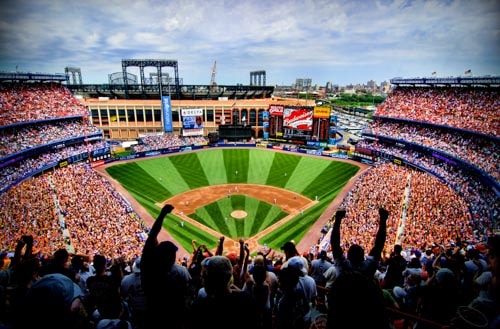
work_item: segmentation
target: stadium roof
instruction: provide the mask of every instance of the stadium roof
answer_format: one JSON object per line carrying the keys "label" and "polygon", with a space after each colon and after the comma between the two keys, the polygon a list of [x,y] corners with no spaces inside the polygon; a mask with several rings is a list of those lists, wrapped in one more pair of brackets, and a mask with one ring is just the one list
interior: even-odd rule
{"label": "stadium roof", "polygon": [[396,77],[391,79],[390,83],[394,85],[401,86],[405,85],[410,86],[453,86],[470,87],[474,86],[495,87],[500,87],[500,77],[483,76],[481,77],[450,77],[412,78],[406,78]]}

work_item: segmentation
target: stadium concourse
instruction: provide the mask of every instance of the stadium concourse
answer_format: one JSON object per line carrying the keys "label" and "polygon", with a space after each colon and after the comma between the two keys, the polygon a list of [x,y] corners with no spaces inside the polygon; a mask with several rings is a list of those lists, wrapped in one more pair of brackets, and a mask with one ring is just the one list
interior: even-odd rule
{"label": "stadium concourse", "polygon": [[[239,240],[245,259],[233,254],[212,259],[223,247],[199,253],[200,249],[172,258],[178,272],[193,279],[185,300],[199,306],[210,289],[204,290],[197,269],[220,274],[233,270],[234,289],[252,292],[248,285],[255,285],[260,264],[266,264],[263,278],[274,276],[268,285],[275,295],[276,308],[268,309],[274,320],[267,328],[281,328],[298,314],[296,309],[286,309],[287,298],[303,298],[301,305],[314,306],[313,312],[337,316],[323,324],[332,329],[337,322],[355,324],[370,318],[358,316],[374,311],[389,325],[405,328],[463,328],[467,327],[494,328],[499,327],[500,237],[497,233],[499,213],[499,171],[500,101],[498,85],[478,85],[478,81],[442,84],[399,79],[363,134],[364,140],[342,155],[345,161],[362,162],[365,169],[347,185],[307,235],[314,236],[313,240],[287,243],[273,254],[250,257],[251,250]],[[156,220],[149,217],[126,193],[91,167],[111,161],[110,146],[89,117],[88,110],[63,85],[55,83],[15,83],[0,83],[1,123],[0,165],[1,266],[0,278],[1,294],[0,324],[10,329],[25,328],[26,320],[61,328],[98,328],[112,320],[127,322],[139,329],[145,328],[129,300],[132,296],[116,294],[125,274],[139,273],[141,263],[136,261],[142,254],[153,221],[162,220],[168,209],[164,207]],[[171,142],[191,147],[194,139],[165,133],[161,138],[143,139],[148,152],[159,153]],[[293,295],[296,289],[285,289],[286,283],[311,281],[315,262],[321,257],[333,270],[321,272],[327,282],[308,284],[309,289]],[[113,291],[109,295],[100,290],[88,277],[101,277]],[[301,329],[316,325],[315,318],[303,308]],[[76,309],[80,326],[69,325],[61,315]],[[60,294],[64,301],[57,305],[48,302],[47,288],[52,295]],[[256,319],[246,310],[235,310],[250,323]],[[126,303],[138,317],[127,317],[122,310]],[[163,252],[179,251],[169,243],[162,244]],[[199,317],[186,313],[186,326]],[[368,268],[375,271],[367,278],[362,276]],[[105,302],[96,296],[114,296]],[[349,307],[350,312],[339,312],[343,306]],[[368,291],[374,292],[373,298],[366,298]],[[11,296],[26,296],[19,300]]]}

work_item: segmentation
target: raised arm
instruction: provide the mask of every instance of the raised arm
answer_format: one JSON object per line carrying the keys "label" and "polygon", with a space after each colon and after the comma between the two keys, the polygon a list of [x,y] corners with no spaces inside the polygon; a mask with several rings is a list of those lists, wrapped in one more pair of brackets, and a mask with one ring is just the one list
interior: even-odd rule
{"label": "raised arm", "polygon": [[245,254],[244,258],[243,265],[241,268],[240,277],[241,287],[239,287],[240,289],[243,287],[243,283],[246,282],[248,273],[248,269],[249,259],[250,253],[249,246],[246,242],[244,245],[244,254]]}
{"label": "raised arm", "polygon": [[222,236],[219,239],[219,244],[218,242],[217,248],[215,254],[215,255],[219,255],[219,256],[223,254],[223,246],[225,238],[226,237]]}
{"label": "raised arm", "polygon": [[157,236],[161,230],[163,223],[163,221],[167,214],[171,213],[174,208],[171,204],[166,204],[161,210],[161,211],[154,223],[150,231],[147,239],[145,244],[145,248],[148,248],[152,246],[157,246],[158,244]]}
{"label": "raised arm", "polygon": [[240,239],[239,242],[240,246],[240,250],[238,262],[238,265],[240,269],[242,268],[244,263],[245,257],[245,244],[244,239]]}
{"label": "raised arm", "polygon": [[340,227],[342,219],[344,218],[346,214],[346,210],[344,209],[338,209],[335,214],[335,219],[332,231],[331,233],[330,242],[332,250],[333,258],[336,259],[340,259],[343,255],[343,249],[342,251],[340,240],[341,242],[340,231]]}
{"label": "raised arm", "polygon": [[385,208],[381,207],[379,209],[379,227],[377,232],[375,241],[374,245],[369,254],[376,259],[380,259],[385,244],[387,232],[386,231],[387,221],[389,213]]}

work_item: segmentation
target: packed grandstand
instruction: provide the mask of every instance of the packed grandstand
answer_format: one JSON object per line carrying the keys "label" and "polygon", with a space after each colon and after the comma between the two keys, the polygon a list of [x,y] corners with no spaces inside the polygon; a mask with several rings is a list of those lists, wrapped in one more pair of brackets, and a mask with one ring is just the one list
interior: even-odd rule
{"label": "packed grandstand", "polygon": [[[336,150],[339,157],[369,164],[370,168],[357,179],[353,187],[340,203],[349,215],[349,220],[342,228],[342,244],[345,248],[355,243],[368,246],[373,244],[373,230],[379,223],[365,215],[383,203],[394,217],[402,220],[389,222],[384,255],[389,256],[395,244],[401,244],[407,252],[418,250],[423,253],[437,246],[453,249],[460,240],[463,250],[484,245],[488,237],[498,231],[500,180],[500,114],[500,86],[399,84],[394,86],[384,103],[377,107],[372,120],[366,121],[361,140],[350,150],[341,150],[330,144],[329,151]],[[59,249],[65,248],[72,254],[92,256],[98,254],[105,255],[109,262],[119,258],[130,265],[141,252],[150,227],[125,198],[94,170],[96,163],[124,160],[111,154],[112,141],[105,139],[100,128],[92,123],[88,109],[61,83],[0,83],[0,224],[0,249],[6,258],[12,256],[20,237],[28,235],[34,236],[34,252],[42,259],[47,259]],[[143,137],[138,145],[132,147],[132,153],[159,151],[172,147],[208,145],[208,136],[187,136],[166,132]],[[323,249],[330,253],[328,242],[332,221],[320,223],[328,229],[313,233],[315,243],[299,251],[316,255]],[[295,153],[298,149],[288,144],[281,148]],[[336,156],[326,151],[317,156]],[[180,254],[179,263],[188,255]],[[277,251],[276,259],[284,256]]]}

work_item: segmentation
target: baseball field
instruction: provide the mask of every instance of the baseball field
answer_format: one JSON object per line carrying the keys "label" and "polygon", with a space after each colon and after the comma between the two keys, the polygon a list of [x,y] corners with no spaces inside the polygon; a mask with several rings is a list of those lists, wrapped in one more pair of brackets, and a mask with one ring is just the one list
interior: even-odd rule
{"label": "baseball field", "polygon": [[220,236],[225,236],[224,250],[238,250],[240,237],[244,239],[253,251],[260,246],[266,245],[277,250],[288,240],[300,241],[348,182],[361,169],[357,165],[328,158],[273,151],[266,149],[215,148],[118,163],[107,167],[104,171],[126,191],[127,196],[132,197],[152,218],[156,218],[162,206],[168,202],[176,207],[164,222],[164,227],[171,237],[185,250],[192,251],[192,240],[205,245],[210,249],[214,249]]}

